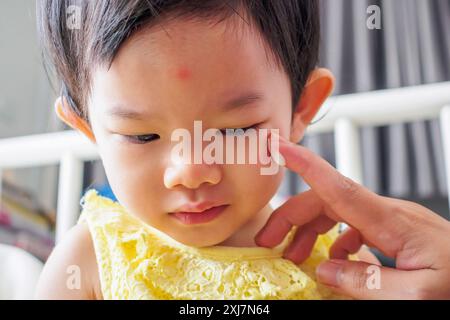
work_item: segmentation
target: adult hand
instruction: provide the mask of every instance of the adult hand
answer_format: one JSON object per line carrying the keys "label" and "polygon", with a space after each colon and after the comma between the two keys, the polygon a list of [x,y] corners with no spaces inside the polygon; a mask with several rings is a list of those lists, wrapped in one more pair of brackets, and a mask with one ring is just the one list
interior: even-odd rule
{"label": "adult hand", "polygon": [[[339,173],[327,162],[304,147],[292,143],[280,137],[279,150],[287,167],[300,175],[312,189],[292,197],[272,213],[266,224],[256,236],[254,241],[260,246],[273,247],[280,243],[294,225],[298,226],[297,232],[283,256],[298,264],[304,261],[310,254],[318,235],[325,233],[339,222],[344,222],[349,225],[348,229],[340,235],[330,249],[330,260],[320,264],[316,271],[318,281],[324,283],[339,293],[362,299],[450,299],[450,222],[422,206],[412,202],[379,196]],[[377,290],[366,285],[371,274],[366,271],[371,264],[347,260],[348,254],[356,253],[364,243],[376,248],[386,255],[396,259],[396,268],[380,267],[380,286]]]}

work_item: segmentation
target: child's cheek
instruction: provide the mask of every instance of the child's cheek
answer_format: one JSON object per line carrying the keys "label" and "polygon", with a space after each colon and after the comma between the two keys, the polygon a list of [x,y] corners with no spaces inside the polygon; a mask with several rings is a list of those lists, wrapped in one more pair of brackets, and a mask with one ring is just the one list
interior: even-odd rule
{"label": "child's cheek", "polygon": [[232,182],[234,191],[237,193],[236,197],[245,203],[250,201],[254,204],[251,206],[259,207],[263,206],[269,202],[271,198],[275,195],[280,185],[284,175],[285,168],[279,167],[276,174],[270,175],[262,175],[260,171],[262,167],[259,165],[240,165],[238,166],[230,166],[227,176],[229,177]]}

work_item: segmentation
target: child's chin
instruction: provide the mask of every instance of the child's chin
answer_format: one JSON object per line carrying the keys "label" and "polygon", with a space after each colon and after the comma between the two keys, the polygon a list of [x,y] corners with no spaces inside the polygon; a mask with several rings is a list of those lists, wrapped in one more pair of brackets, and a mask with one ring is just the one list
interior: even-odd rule
{"label": "child's chin", "polygon": [[200,248],[203,247],[207,247],[217,245],[218,245],[224,240],[221,238],[217,238],[218,234],[216,234],[210,237],[211,238],[204,237],[201,239],[198,238],[198,235],[195,235],[194,238],[187,238],[185,237],[177,239],[176,240],[181,243],[188,246],[196,247]]}

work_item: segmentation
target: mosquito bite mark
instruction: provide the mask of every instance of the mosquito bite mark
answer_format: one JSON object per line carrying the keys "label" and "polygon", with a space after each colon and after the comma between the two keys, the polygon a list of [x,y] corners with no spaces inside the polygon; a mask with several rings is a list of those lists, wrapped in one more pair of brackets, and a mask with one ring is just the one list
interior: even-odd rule
{"label": "mosquito bite mark", "polygon": [[176,72],[176,77],[181,80],[187,80],[191,77],[191,73],[190,69],[185,67],[180,67],[182,68],[178,68]]}

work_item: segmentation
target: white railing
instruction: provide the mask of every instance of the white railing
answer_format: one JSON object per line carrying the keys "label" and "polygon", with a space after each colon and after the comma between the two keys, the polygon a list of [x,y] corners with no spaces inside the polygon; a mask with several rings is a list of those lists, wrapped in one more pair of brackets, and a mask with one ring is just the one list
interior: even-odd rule
{"label": "white railing", "polygon": [[397,89],[381,90],[363,93],[336,96],[328,100],[322,108],[321,114],[327,114],[321,120],[308,127],[308,133],[335,132],[336,167],[344,174],[356,181],[362,182],[362,162],[358,129],[362,126],[373,126],[409,122],[420,120],[436,119],[440,117],[441,121],[442,138],[446,155],[446,164],[449,165],[450,157],[449,153],[450,136],[449,132],[450,120],[447,111],[450,107],[450,82],[443,82],[434,84],[401,88]]}
{"label": "white railing", "polygon": [[[450,82],[434,84],[331,97],[325,104],[323,109],[327,114],[323,119],[309,127],[307,134],[314,133],[335,131],[336,165],[339,171],[358,182],[362,182],[362,161],[358,128],[362,126],[372,126],[440,118],[445,159],[447,180],[450,200]],[[56,242],[75,223],[79,213],[79,203],[82,185],[83,169],[83,161],[99,159],[95,146],[79,133],[72,131],[61,132],[6,139],[0,140],[0,182],[2,169],[31,167],[54,164],[60,164],[56,235]]]}
{"label": "white railing", "polygon": [[43,134],[5,139],[0,140],[0,183],[2,170],[14,168],[23,168],[59,164],[60,166],[59,173],[57,217],[56,230],[56,241],[59,241],[69,228],[75,225],[79,212],[79,207],[80,195],[82,191],[83,175],[83,162],[98,159],[99,157],[95,147],[89,140],[76,131],[64,131],[53,133]]}

